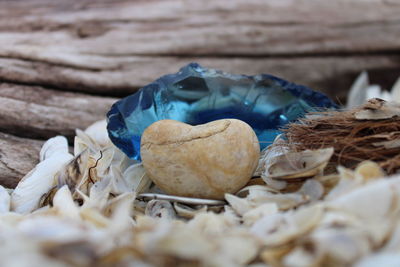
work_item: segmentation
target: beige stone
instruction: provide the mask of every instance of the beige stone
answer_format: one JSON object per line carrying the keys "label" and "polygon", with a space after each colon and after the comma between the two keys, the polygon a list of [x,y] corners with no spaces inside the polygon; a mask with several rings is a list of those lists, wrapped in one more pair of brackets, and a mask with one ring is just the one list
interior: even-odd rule
{"label": "beige stone", "polygon": [[154,183],[167,193],[182,196],[218,199],[223,199],[225,193],[235,193],[248,182],[257,166],[260,154],[259,142],[252,128],[244,122],[236,119],[223,119],[201,125],[195,126],[172,120],[162,120],[154,123],[143,132],[141,143],[141,155],[144,167]]}

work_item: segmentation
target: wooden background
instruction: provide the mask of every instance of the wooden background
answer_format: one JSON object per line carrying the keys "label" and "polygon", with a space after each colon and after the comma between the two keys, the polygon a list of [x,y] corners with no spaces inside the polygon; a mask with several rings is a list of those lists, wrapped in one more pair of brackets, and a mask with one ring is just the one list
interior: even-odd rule
{"label": "wooden background", "polygon": [[353,80],[362,70],[368,70],[371,80],[388,88],[400,74],[400,1],[396,0],[263,0],[214,0],[194,1],[162,0],[96,1],[74,0],[0,0],[0,184],[11,187],[38,162],[38,150],[45,139],[58,134],[72,138],[75,128],[83,129],[96,120],[102,119],[112,103],[118,98],[129,94],[163,74],[176,72],[183,65],[195,61],[207,66],[231,72],[249,74],[270,73],[324,92],[343,103],[347,91]]}

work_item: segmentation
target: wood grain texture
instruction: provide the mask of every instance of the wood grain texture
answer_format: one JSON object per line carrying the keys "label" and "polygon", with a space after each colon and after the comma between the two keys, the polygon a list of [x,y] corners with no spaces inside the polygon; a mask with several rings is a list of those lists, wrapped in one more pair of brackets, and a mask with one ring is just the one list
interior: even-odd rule
{"label": "wood grain texture", "polygon": [[19,180],[27,173],[36,166],[39,161],[39,154],[43,141],[31,140],[32,139],[19,138],[11,135],[0,133],[0,184],[9,188],[15,187]]}
{"label": "wood grain texture", "polygon": [[116,99],[104,97],[98,97],[75,93],[55,91],[33,86],[16,85],[7,83],[0,83],[0,131],[10,133],[18,136],[45,139],[49,138],[56,135],[63,135],[72,139],[75,128],[84,129],[97,120],[104,119],[107,112]]}
{"label": "wood grain texture", "polygon": [[351,79],[364,69],[370,69],[373,76],[382,77],[384,84],[393,82],[400,69],[400,39],[399,2],[394,0],[372,0],[358,1],[338,0],[330,1],[308,0],[232,0],[183,1],[179,0],[149,1],[75,1],[30,0],[26,1],[4,1],[0,3],[0,79],[12,82],[41,85],[61,89],[106,95],[126,95],[163,74],[176,72],[180,67],[192,61],[197,61],[209,67],[214,67],[237,73],[271,73],[315,88],[330,93],[332,80],[345,79],[340,90],[347,90]]}

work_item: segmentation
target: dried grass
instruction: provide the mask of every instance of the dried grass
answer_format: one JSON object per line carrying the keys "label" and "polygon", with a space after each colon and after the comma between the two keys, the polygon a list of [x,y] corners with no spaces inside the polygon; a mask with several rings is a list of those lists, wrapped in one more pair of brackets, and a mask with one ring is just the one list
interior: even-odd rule
{"label": "dried grass", "polygon": [[336,111],[313,113],[310,117],[302,119],[298,122],[289,124],[287,128],[283,129],[286,135],[290,148],[296,151],[302,151],[308,149],[317,149],[330,147],[334,147],[334,155],[330,162],[332,166],[342,165],[349,168],[353,168],[362,161],[369,160],[377,162],[388,174],[392,174],[400,170],[400,146],[389,148],[377,143],[396,140],[400,140],[400,116],[395,116],[391,118],[376,120],[359,120],[355,118],[355,113],[361,110],[369,110],[371,107],[369,103],[361,107],[348,111]]}

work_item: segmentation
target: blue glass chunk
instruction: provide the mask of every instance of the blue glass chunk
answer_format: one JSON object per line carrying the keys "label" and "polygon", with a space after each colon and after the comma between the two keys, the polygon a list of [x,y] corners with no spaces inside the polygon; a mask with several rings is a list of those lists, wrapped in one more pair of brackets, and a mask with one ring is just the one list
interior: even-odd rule
{"label": "blue glass chunk", "polygon": [[252,76],[230,74],[212,69],[207,69],[194,62],[181,69],[178,73],[163,76],[157,80],[142,88],[137,92],[115,103],[107,114],[109,135],[113,143],[132,159],[140,160],[140,141],[141,135],[146,128],[156,121],[164,119],[173,119],[194,125],[206,123],[215,120],[227,118],[235,118],[245,121],[253,128],[257,135],[262,149],[269,145],[279,133],[279,129],[286,124],[303,116],[306,112],[321,110],[321,108],[336,108],[337,106],[324,94],[314,91],[304,86],[291,83],[271,75],[263,74]]}

